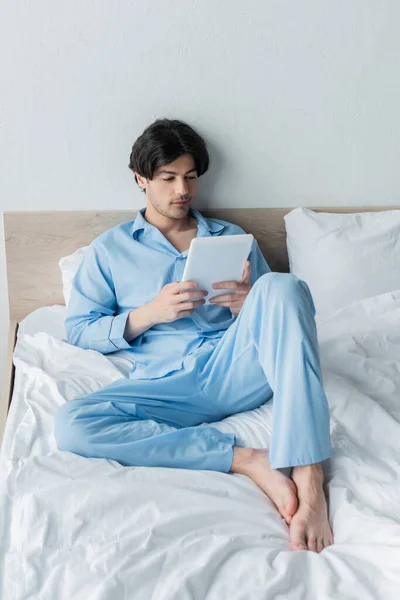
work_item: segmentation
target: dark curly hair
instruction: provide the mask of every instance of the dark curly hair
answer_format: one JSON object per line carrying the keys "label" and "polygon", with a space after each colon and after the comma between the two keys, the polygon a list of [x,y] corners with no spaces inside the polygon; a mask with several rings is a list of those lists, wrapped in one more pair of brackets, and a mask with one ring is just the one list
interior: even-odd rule
{"label": "dark curly hair", "polygon": [[[203,175],[208,169],[210,160],[205,141],[196,131],[187,124],[178,120],[158,119],[147,127],[134,143],[130,156],[129,168],[134,172],[138,173],[147,179],[152,180],[155,172],[159,167],[169,164],[184,154],[190,154],[193,158],[198,176]],[[135,179],[138,184],[136,175]]]}

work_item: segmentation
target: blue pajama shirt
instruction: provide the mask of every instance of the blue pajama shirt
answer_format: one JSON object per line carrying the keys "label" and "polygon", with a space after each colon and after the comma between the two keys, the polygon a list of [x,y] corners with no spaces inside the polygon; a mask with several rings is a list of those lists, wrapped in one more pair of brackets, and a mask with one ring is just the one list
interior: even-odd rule
{"label": "blue pajama shirt", "polygon": [[[125,466],[151,466],[230,471],[236,435],[223,433],[214,427],[200,424],[220,420],[229,415],[256,408],[273,398],[273,427],[270,445],[270,462],[274,469],[319,462],[331,456],[328,403],[324,392],[319,357],[314,304],[307,284],[289,274],[272,273],[254,240],[250,255],[252,287],[237,318],[228,309],[214,305],[198,306],[191,316],[152,327],[129,343],[123,337],[129,312],[153,300],[165,284],[181,280],[188,252],[179,252],[159,230],[146,221],[143,208],[134,220],[114,227],[93,241],[75,277],[65,325],[69,343],[106,354],[118,351],[127,352],[133,365],[128,378],[123,378],[88,396],[68,401],[57,410],[55,421],[55,436],[58,448],[88,457],[113,459]],[[198,223],[197,237],[240,234],[245,232],[240,227],[221,220],[206,219],[196,210],[191,210]]]}

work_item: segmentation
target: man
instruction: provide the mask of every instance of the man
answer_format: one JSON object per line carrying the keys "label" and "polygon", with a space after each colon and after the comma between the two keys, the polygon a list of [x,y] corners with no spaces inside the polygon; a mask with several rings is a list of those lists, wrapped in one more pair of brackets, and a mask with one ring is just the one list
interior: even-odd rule
{"label": "man", "polygon": [[[116,226],[93,241],[75,277],[66,322],[67,337],[70,343],[105,354],[126,349],[134,360],[130,377],[119,380],[91,395],[68,402],[56,414],[55,435],[59,449],[90,457],[102,457],[118,461],[122,465],[153,466],[212,470],[246,474],[269,496],[290,528],[291,548],[318,551],[333,543],[323,488],[322,462],[331,456],[328,406],[322,383],[312,297],[306,284],[288,274],[271,273],[255,241],[241,282],[220,282],[215,288],[234,288],[235,292],[211,299],[211,306],[203,306],[206,293],[198,289],[196,282],[180,283],[191,240],[197,236],[230,235],[244,233],[238,226],[215,219],[206,219],[192,207],[197,194],[198,178],[208,170],[209,158],[205,142],[191,127],[179,121],[163,119],[151,124],[133,145],[129,165],[146,196],[146,208],[139,211],[135,220]],[[224,434],[214,427],[200,424],[213,422],[232,414],[253,409],[271,399],[273,394],[273,433],[269,450],[237,447],[235,434]],[[292,468],[290,479],[279,469]]]}

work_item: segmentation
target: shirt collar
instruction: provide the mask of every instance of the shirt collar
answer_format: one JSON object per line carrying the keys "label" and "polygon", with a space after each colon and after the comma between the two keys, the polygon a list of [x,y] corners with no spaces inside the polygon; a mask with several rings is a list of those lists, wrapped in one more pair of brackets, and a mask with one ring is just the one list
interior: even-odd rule
{"label": "shirt collar", "polygon": [[[198,233],[200,237],[213,235],[219,233],[224,230],[226,226],[212,219],[207,219],[202,216],[200,212],[192,208],[191,211],[192,215],[198,220]],[[146,232],[151,226],[145,219],[144,215],[146,208],[143,208],[137,211],[137,214],[132,226],[132,236],[137,240],[137,232],[143,230]]]}
{"label": "shirt collar", "polygon": [[132,226],[132,235],[136,240],[137,238],[137,233],[142,230],[147,230],[148,226],[149,225],[144,217],[145,208],[143,208],[139,210],[138,209],[137,214]]}
{"label": "shirt collar", "polygon": [[[213,235],[219,233],[224,230],[226,226],[212,219],[207,219],[202,216],[199,211],[194,209],[190,209],[192,214],[198,221],[198,231],[200,237],[201,235],[208,236]],[[202,235],[201,229],[203,229],[203,233]]]}

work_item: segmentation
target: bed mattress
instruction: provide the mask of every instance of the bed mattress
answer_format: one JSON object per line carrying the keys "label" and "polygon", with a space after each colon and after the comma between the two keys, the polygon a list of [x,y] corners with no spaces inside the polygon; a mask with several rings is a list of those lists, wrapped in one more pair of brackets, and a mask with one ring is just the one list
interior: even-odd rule
{"label": "bed mattress", "polygon": [[[336,543],[320,553],[290,551],[288,529],[271,502],[255,484],[245,476],[204,471],[120,466],[117,462],[104,459],[89,459],[57,450],[53,434],[53,421],[56,408],[66,401],[92,392],[127,374],[130,368],[129,353],[121,352],[106,356],[67,345],[64,330],[65,307],[57,306],[37,310],[21,323],[14,358],[16,369],[15,387],[1,452],[0,518],[0,599],[137,600],[270,599],[398,599],[400,590],[400,291],[378,296],[347,307],[318,322],[324,383],[331,410],[333,457],[325,466],[330,515]],[[214,425],[224,432],[235,432],[241,445],[267,448],[272,426],[272,405],[268,403],[259,409],[231,417]]]}

